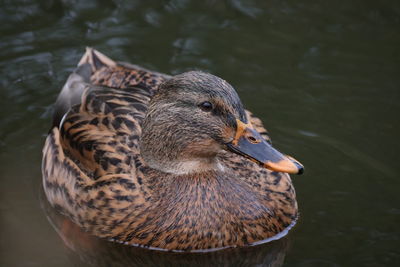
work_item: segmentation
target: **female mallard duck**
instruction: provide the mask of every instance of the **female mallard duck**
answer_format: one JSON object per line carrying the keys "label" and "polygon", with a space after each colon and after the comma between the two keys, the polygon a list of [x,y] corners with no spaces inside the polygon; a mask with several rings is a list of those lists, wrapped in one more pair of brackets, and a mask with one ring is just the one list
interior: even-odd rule
{"label": "female mallard duck", "polygon": [[303,169],[300,163],[290,157],[283,155],[272,147],[260,120],[254,117],[244,109],[236,92],[227,82],[213,75],[197,71],[193,71],[174,76],[169,76],[124,63],[116,63],[97,51],[89,48],[81,60],[76,71],[69,78],[56,101],[54,124],[46,140],[43,152],[43,182],[46,195],[51,204],[88,232],[97,236],[128,244],[175,251],[191,251],[248,245],[261,242],[278,234],[293,225],[298,215],[294,189],[288,173],[301,173]]}

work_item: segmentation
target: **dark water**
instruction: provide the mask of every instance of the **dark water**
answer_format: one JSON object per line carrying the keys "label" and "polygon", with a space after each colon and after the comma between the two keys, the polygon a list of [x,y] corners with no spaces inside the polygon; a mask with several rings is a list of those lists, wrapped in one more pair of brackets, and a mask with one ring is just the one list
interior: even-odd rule
{"label": "dark water", "polygon": [[[150,265],[247,266],[279,265],[290,266],[400,266],[400,179],[399,175],[400,131],[400,1],[219,1],[215,0],[199,1],[180,0],[172,1],[72,1],[20,1],[2,0],[0,6],[0,182],[0,266],[98,266],[100,262],[106,266]],[[193,69],[201,69],[219,75],[235,86],[246,107],[260,116],[271,133],[275,146],[299,159],[306,167],[306,175],[293,177],[301,213],[300,221],[285,239],[263,246],[208,255],[174,255],[134,250],[106,243],[88,247],[61,238],[50,224],[40,200],[41,176],[41,150],[51,117],[51,106],[64,82],[84,51],[84,46],[92,46],[113,58],[139,64],[151,69],[174,74]]]}

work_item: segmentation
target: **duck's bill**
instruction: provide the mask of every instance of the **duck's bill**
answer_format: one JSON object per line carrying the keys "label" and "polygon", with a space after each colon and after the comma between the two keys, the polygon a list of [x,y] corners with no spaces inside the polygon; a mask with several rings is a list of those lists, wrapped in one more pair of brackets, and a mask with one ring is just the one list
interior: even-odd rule
{"label": "duck's bill", "polygon": [[238,154],[248,158],[260,164],[266,168],[273,171],[290,173],[291,174],[302,174],[304,170],[303,165],[293,158],[282,154],[268,143],[262,137],[250,124],[246,124],[237,119],[237,128],[236,135],[233,141],[227,144],[228,149]]}

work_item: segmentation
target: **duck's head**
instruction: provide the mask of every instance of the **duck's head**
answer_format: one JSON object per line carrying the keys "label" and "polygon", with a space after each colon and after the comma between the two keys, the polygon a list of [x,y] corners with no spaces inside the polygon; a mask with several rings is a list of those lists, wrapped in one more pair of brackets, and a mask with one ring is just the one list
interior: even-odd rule
{"label": "duck's head", "polygon": [[242,104],[235,90],[225,81],[213,75],[197,71],[192,71],[175,76],[162,84],[150,103],[143,125],[140,145],[143,158],[150,167],[169,173],[182,174],[206,171],[212,169],[222,169],[215,156],[223,150],[228,150],[252,160],[271,170],[296,174],[302,173],[303,169],[302,165],[292,158],[284,155],[275,149],[267,142],[261,136],[252,126],[248,120]]}

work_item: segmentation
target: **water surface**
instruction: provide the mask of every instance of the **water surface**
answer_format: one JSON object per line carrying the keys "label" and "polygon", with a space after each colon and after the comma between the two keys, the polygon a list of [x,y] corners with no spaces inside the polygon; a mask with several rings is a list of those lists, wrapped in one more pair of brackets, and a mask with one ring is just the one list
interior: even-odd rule
{"label": "water surface", "polygon": [[[0,3],[0,182],[0,266],[95,266],[109,250],[118,255],[112,262],[117,266],[116,258],[127,260],[123,264],[148,264],[185,265],[197,262],[206,265],[210,262],[228,265],[251,266],[270,262],[286,266],[400,266],[400,208],[399,145],[400,123],[400,5],[398,1],[243,1],[239,0],[223,1],[212,0],[202,1],[177,0],[171,1],[69,1],[15,1],[5,0]],[[92,46],[115,59],[131,62],[157,71],[175,74],[194,69],[204,70],[223,77],[236,88],[245,105],[262,119],[270,132],[275,146],[300,160],[306,167],[306,175],[293,177],[301,213],[300,221],[285,239],[261,248],[231,251],[226,254],[178,258],[162,254],[148,254],[106,244],[91,250],[85,247],[74,252],[57,233],[48,220],[40,201],[41,175],[41,149],[51,121],[52,104],[69,73],[73,70],[86,46]],[[145,255],[140,263],[133,255]]]}

